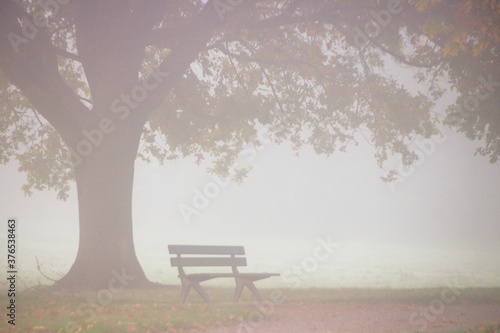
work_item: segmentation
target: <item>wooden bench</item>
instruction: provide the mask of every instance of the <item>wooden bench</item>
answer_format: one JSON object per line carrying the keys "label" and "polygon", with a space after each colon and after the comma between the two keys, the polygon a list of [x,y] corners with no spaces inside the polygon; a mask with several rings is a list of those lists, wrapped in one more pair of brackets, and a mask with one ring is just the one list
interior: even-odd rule
{"label": "wooden bench", "polygon": [[[243,246],[219,246],[197,245],[168,245],[170,255],[176,255],[170,258],[172,268],[177,266],[182,285],[180,301],[184,303],[191,287],[193,287],[207,303],[211,303],[209,297],[201,286],[200,282],[222,277],[231,278],[235,278],[236,283],[236,287],[233,301],[237,303],[245,286],[249,289],[258,300],[262,301],[262,297],[256,288],[253,282],[273,276],[280,276],[276,273],[239,273],[237,266],[247,266],[244,248]],[[184,267],[209,267],[232,267],[232,273],[207,273],[185,274]]]}

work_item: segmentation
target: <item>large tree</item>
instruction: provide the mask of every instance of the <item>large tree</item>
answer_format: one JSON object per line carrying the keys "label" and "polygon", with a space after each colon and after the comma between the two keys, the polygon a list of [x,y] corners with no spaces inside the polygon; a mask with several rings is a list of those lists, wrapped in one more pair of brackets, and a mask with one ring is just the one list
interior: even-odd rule
{"label": "large tree", "polygon": [[[398,155],[407,166],[418,158],[409,145],[415,138],[437,135],[441,124],[452,126],[472,139],[479,139],[478,152],[495,162],[499,155],[499,78],[498,54],[500,9],[496,0],[470,1],[416,0],[412,1],[284,0],[70,0],[5,0],[0,2],[0,128],[1,142],[0,161],[5,164],[14,156],[28,179],[23,189],[28,196],[33,190],[55,189],[62,200],[66,198],[70,182],[76,181],[79,207],[80,242],[77,257],[69,272],[58,282],[69,287],[97,289],[107,287],[114,270],[135,276],[130,286],[146,286],[148,282],[135,255],[132,233],[132,191],[136,157],[163,161],[193,155],[199,160],[210,158],[213,172],[240,180],[247,170],[232,168],[239,152],[247,145],[260,145],[257,130],[263,127],[274,142],[290,141],[295,150],[308,143],[319,153],[328,155],[355,143],[360,131],[375,146],[377,159],[381,167],[389,155]],[[415,67],[415,80],[426,84],[426,91],[413,94],[390,75],[396,66]],[[441,116],[433,110],[434,103],[442,94],[448,83],[458,91],[458,100]],[[390,171],[385,180],[393,180],[397,175]]]}

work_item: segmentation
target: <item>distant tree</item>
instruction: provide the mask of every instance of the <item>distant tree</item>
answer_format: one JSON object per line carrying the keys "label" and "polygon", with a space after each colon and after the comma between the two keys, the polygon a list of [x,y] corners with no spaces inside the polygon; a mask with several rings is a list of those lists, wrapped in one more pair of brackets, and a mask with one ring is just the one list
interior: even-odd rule
{"label": "distant tree", "polygon": [[[499,85],[498,81],[499,7],[496,0],[468,1],[415,0],[411,1],[285,0],[275,1],[211,0],[207,1],[171,0],[5,0],[0,2],[0,161],[5,164],[14,156],[28,179],[22,190],[28,195],[34,190],[54,189],[60,199],[66,199],[70,182],[76,180],[79,208],[80,241],[76,260],[60,284],[73,288],[96,289],[107,287],[114,270],[135,276],[128,286],[141,287],[149,285],[135,254],[132,233],[132,189],[135,158],[168,160],[194,155],[199,162],[209,156],[213,163],[212,172],[227,176],[244,145],[259,145],[258,128],[265,127],[272,141],[289,141],[295,150],[310,144],[318,154],[329,154],[355,143],[360,130],[376,149],[376,158],[381,167],[389,155],[398,154],[405,165],[413,164],[417,155],[408,147],[413,138],[438,134],[441,123],[454,127],[471,139],[481,139],[478,152],[495,162],[499,154]],[[427,84],[427,93],[412,94],[389,73],[387,64],[416,68],[416,81]],[[447,110],[446,119],[433,112],[433,104],[444,92],[448,81],[459,94],[456,103]],[[246,169],[237,169],[230,174],[239,182],[244,176]],[[385,179],[392,180],[397,176],[393,170]]]}

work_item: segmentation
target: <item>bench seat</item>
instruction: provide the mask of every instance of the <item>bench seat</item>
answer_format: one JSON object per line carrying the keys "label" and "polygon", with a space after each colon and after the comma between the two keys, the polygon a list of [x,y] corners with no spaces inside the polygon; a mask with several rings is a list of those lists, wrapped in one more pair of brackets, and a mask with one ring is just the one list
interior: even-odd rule
{"label": "bench seat", "polygon": [[[238,274],[230,273],[196,273],[194,274],[185,274],[184,277],[194,278],[198,278],[211,279],[221,277],[232,277],[255,278],[264,279],[273,276],[278,276],[281,274],[275,273],[236,273]],[[179,275],[178,275],[179,278],[183,276]]]}

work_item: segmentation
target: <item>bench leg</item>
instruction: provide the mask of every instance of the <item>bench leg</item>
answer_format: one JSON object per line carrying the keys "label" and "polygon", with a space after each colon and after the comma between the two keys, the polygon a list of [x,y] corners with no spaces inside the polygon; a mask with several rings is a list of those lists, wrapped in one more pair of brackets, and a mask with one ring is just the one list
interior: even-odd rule
{"label": "bench leg", "polygon": [[253,281],[248,279],[241,278],[235,277],[236,282],[236,286],[235,293],[233,301],[237,303],[241,296],[241,295],[245,285],[259,301],[263,301],[263,299],[259,292],[253,283]]}
{"label": "bench leg", "polygon": [[199,283],[200,282],[192,282],[192,286],[208,304],[211,304],[211,301],[208,295],[204,290]]}
{"label": "bench leg", "polygon": [[244,286],[244,284],[240,279],[236,278],[236,287],[234,296],[233,300],[234,304],[235,302],[236,304],[241,296]]}
{"label": "bench leg", "polygon": [[248,289],[252,292],[257,299],[257,300],[262,301],[263,301],[263,299],[259,292],[253,283],[253,281],[249,281],[244,285],[246,285]]}
{"label": "bench leg", "polygon": [[198,292],[203,299],[209,304],[212,304],[208,295],[204,290],[199,283],[199,281],[193,281],[189,279],[185,278],[180,279],[182,283],[181,300],[180,298],[181,303],[185,303],[188,294],[191,287]]}
{"label": "bench leg", "polygon": [[181,279],[182,285],[182,289],[181,293],[180,300],[181,303],[185,303],[187,296],[191,287],[191,284],[189,280],[185,279]]}

